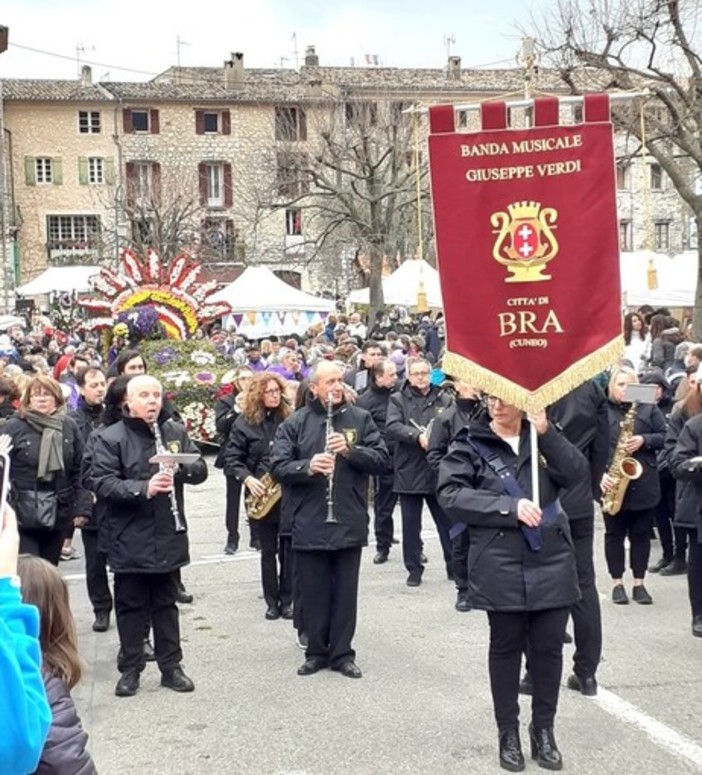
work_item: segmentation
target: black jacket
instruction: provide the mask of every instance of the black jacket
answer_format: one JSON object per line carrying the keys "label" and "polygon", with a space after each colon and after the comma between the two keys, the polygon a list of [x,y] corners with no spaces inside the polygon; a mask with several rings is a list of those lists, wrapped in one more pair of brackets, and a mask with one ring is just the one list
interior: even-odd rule
{"label": "black jacket", "polygon": [[411,494],[434,494],[436,489],[436,474],[427,461],[427,454],[417,442],[421,432],[411,421],[425,428],[448,408],[451,400],[438,388],[433,385],[425,396],[406,382],[401,389],[392,395],[389,403],[386,430],[386,437],[395,443],[393,492]]}
{"label": "black jacket", "polygon": [[332,423],[335,432],[344,433],[351,449],[346,457],[337,454],[333,483],[334,514],[339,524],[325,523],[327,515],[327,477],[309,472],[309,464],[312,457],[326,448],[326,408],[316,399],[306,406],[298,410],[279,427],[274,441],[271,458],[272,474],[284,487],[285,510],[292,516],[292,546],[299,550],[336,550],[367,545],[368,530],[367,491],[368,476],[382,472],[388,461],[388,453],[379,431],[368,412],[355,406],[344,403],[335,409]]}
{"label": "black jacket", "polygon": [[[629,481],[622,505],[622,510],[636,511],[654,508],[660,500],[660,482],[658,473],[657,458],[658,453],[663,447],[666,430],[665,420],[661,412],[654,404],[640,404],[637,410],[634,426],[634,435],[643,435],[644,445],[632,456],[642,464],[643,472],[640,478]],[[609,420],[609,456],[607,467],[609,469],[621,432],[621,424],[630,406],[629,404],[618,404],[608,400],[607,405]]]}
{"label": "black jacket", "polygon": [[357,406],[369,412],[384,439],[392,462],[394,451],[394,443],[387,438],[386,429],[387,417],[390,397],[396,392],[394,388],[379,387],[372,379],[369,388],[360,395],[356,401]]}
{"label": "black jacket", "polygon": [[[81,397],[76,409],[71,415],[78,426],[84,445],[84,453],[83,457],[81,477],[84,487],[87,484],[86,479],[86,459],[88,456],[88,441],[92,432],[100,427],[102,422],[102,417],[104,409],[102,405],[90,405]],[[97,516],[94,503],[93,502],[90,514],[83,515],[90,517],[89,521],[83,526],[82,530],[97,530]]]}
{"label": "black jacket", "polygon": [[605,393],[595,381],[588,381],[575,389],[549,407],[547,414],[549,418],[571,443],[575,445],[585,456],[589,464],[590,477],[581,479],[561,494],[561,502],[570,520],[594,517],[594,499],[600,497],[600,483],[609,459],[609,415]]}
{"label": "black jacket", "polygon": [[77,425],[71,416],[65,416],[62,429],[63,443],[64,471],[59,474],[52,483],[38,483],[37,478],[41,433],[33,428],[18,415],[11,418],[3,427],[2,432],[11,437],[13,447],[10,454],[12,491],[23,490],[32,491],[36,490],[56,491],[58,495],[58,507],[56,527],[64,527],[72,523],[73,518],[79,516],[91,516],[91,497],[83,488],[81,477],[81,462],[84,444]]}
{"label": "black jacket", "polygon": [[447,452],[452,441],[457,434],[475,418],[483,413],[481,401],[456,397],[454,403],[436,419],[432,426],[427,453],[427,461],[438,475],[440,463]]}
{"label": "black jacket", "polygon": [[[674,524],[688,528],[696,528],[697,524],[698,500],[699,495],[691,481],[679,478],[676,482],[675,509]],[[690,417],[680,408],[673,411],[669,421],[664,443],[664,447],[658,458],[659,464],[659,469],[671,471],[671,461],[681,432]]]}
{"label": "black jacket", "polygon": [[[510,469],[526,497],[531,497],[531,465],[528,423],[523,423],[518,455],[484,423],[475,423],[461,431],[440,465],[438,485],[438,499],[452,521],[468,523],[471,539],[468,562],[469,598],[473,607],[484,610],[507,611],[541,610],[572,605],[580,598],[573,545],[566,514],[561,510],[555,523],[542,527],[543,548],[536,553],[530,549],[521,531],[517,515],[518,499],[505,494],[501,479],[469,443],[474,438],[492,453],[496,453]],[[540,457],[539,480],[542,505],[548,505],[556,499],[561,489],[570,486],[579,478],[588,475],[587,464],[582,454],[550,424],[547,433],[538,437]]]}
{"label": "black jacket", "polygon": [[226,448],[231,429],[236,419],[239,414],[239,410],[235,404],[236,396],[233,392],[218,398],[215,408],[215,427],[222,440],[214,465],[220,469],[224,467]]}
{"label": "black jacket", "polygon": [[702,456],[702,415],[696,415],[686,422],[681,431],[675,447],[670,457],[670,470],[679,483],[688,483],[692,489],[694,496],[688,502],[694,506],[694,517],[698,540],[702,543],[702,466],[698,463],[691,463],[691,458]]}
{"label": "black jacket", "polygon": [[[109,535],[108,560],[112,571],[124,573],[167,573],[189,563],[187,532],[176,532],[169,494],[160,494],[147,499],[148,480],[158,471],[158,465],[147,462],[156,452],[154,437],[148,425],[141,419],[126,417],[119,422],[95,433],[90,478],[92,488],[97,497],[105,501],[105,518]],[[208,472],[206,462],[201,458],[194,463],[181,467],[175,478],[176,495],[180,514],[184,516],[183,499],[183,484],[200,484],[206,480]],[[159,420],[164,445],[170,449],[169,442],[177,443],[181,452],[198,453],[198,449],[188,437],[184,427],[173,420],[165,419],[163,411]]]}

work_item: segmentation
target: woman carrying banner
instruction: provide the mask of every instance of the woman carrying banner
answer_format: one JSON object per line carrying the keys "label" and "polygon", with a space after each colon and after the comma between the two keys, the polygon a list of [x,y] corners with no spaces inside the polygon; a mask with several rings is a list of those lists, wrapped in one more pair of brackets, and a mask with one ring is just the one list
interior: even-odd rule
{"label": "woman carrying banner", "polygon": [[[666,430],[665,418],[655,404],[632,404],[624,401],[627,386],[638,381],[636,373],[629,367],[618,365],[611,373],[608,389],[609,437],[609,463],[601,483],[605,529],[605,552],[608,569],[613,581],[612,601],[616,604],[627,604],[629,600],[623,582],[625,567],[625,539],[629,539],[629,559],[633,577],[632,597],[638,604],[649,605],[653,602],[643,583],[649,560],[651,542],[650,533],[654,520],[656,507],[660,499],[660,485],[657,464],[657,453],[663,447]],[[616,461],[632,456],[642,469],[639,477],[627,479]],[[606,511],[608,498],[618,488],[623,488],[624,492],[621,508],[614,516]]]}
{"label": "woman carrying banner", "polygon": [[[567,518],[557,499],[558,489],[568,487],[589,474],[585,457],[549,423],[543,411],[525,418],[524,412],[492,395],[487,400],[489,417],[462,430],[439,467],[438,499],[454,523],[467,523],[471,537],[468,566],[468,601],[473,608],[487,610],[490,627],[489,670],[492,696],[499,737],[499,756],[501,768],[520,772],[525,766],[520,744],[518,691],[522,653],[528,652],[533,683],[531,738],[531,755],[543,767],[556,770],[562,768],[562,759],[554,738],[554,724],[562,671],[562,646],[570,608],[579,598],[575,556]],[[543,509],[532,500],[530,436],[529,421],[538,434],[540,495]]]}

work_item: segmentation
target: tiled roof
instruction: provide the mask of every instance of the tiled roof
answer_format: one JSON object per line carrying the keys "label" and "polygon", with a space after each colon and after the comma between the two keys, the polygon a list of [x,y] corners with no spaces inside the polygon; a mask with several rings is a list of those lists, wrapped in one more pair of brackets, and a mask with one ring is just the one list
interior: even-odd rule
{"label": "tiled roof", "polygon": [[78,101],[83,102],[112,100],[112,96],[99,85],[83,86],[80,80],[69,81],[65,80],[33,79],[2,79],[2,85],[3,99],[8,100],[65,101]]}

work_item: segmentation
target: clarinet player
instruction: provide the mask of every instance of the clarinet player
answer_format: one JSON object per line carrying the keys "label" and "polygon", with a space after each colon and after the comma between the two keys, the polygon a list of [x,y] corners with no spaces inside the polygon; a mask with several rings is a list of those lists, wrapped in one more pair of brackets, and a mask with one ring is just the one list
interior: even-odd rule
{"label": "clarinet player", "polygon": [[[184,427],[167,416],[162,410],[162,386],[155,378],[143,374],[130,380],[127,390],[128,414],[96,436],[89,479],[96,497],[104,502],[104,518],[107,532],[111,538],[108,548],[108,563],[114,573],[115,610],[122,654],[118,665],[121,675],[114,693],[122,698],[136,694],[144,664],[143,641],[150,617],[153,626],[156,658],[161,674],[161,684],[175,691],[190,692],[195,685],[183,671],[178,609],[176,604],[177,570],[189,562],[187,531],[180,529],[184,524],[183,484],[201,484],[207,477],[207,466],[202,458],[173,472],[161,470],[157,464],[148,463],[158,447],[152,426],[156,421],[164,446],[171,452],[198,453],[197,448],[187,435]],[[175,499],[170,497],[175,487]]]}
{"label": "clarinet player", "polygon": [[271,462],[272,477],[282,483],[292,516],[292,542],[305,610],[305,623],[308,639],[305,662],[298,670],[299,675],[309,675],[328,667],[352,679],[363,675],[356,664],[352,642],[356,626],[358,581],[362,547],[367,546],[368,534],[367,486],[369,476],[382,471],[388,463],[388,454],[380,432],[367,411],[346,403],[342,368],[333,362],[321,361],[314,367],[310,380],[311,401],[280,425],[274,441]]}

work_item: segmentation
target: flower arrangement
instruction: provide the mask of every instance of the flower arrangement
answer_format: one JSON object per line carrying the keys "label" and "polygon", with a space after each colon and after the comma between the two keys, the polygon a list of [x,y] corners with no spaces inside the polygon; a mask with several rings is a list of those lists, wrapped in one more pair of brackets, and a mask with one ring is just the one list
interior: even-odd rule
{"label": "flower arrangement", "polygon": [[159,314],[154,304],[146,304],[118,313],[116,318],[118,326],[123,323],[126,327],[130,340],[134,343],[138,342],[144,339],[155,338],[161,338],[164,332],[160,322]]}

